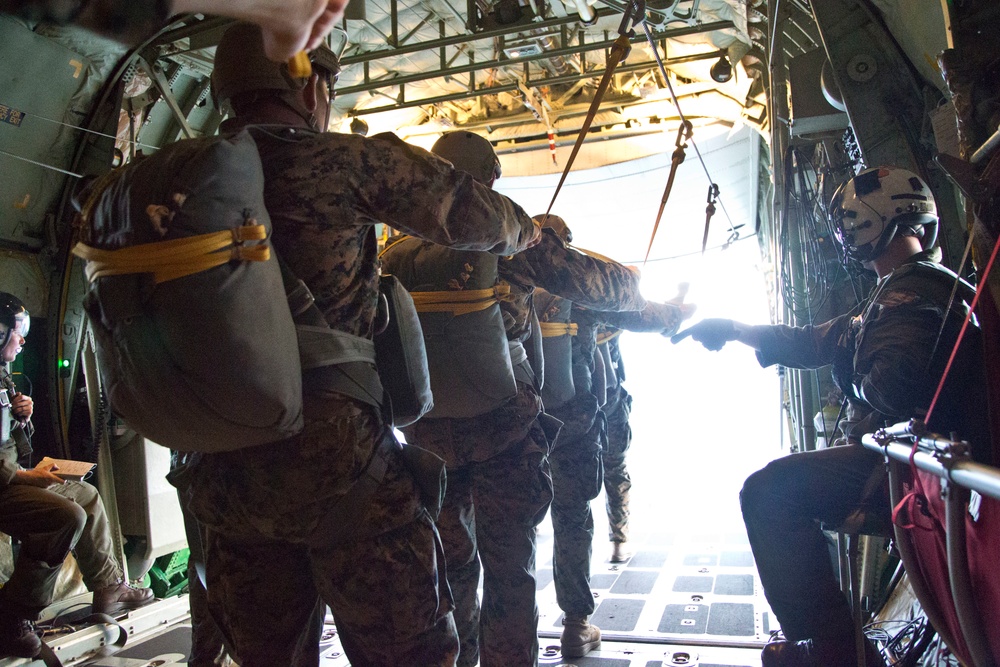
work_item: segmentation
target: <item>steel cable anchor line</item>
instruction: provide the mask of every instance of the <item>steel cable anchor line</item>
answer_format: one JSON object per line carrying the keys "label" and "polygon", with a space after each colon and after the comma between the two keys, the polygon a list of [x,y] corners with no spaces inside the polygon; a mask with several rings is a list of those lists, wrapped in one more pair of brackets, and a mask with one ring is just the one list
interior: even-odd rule
{"label": "steel cable anchor line", "polygon": [[[678,129],[677,137],[675,141],[675,148],[672,155],[670,171],[667,182],[661,200],[644,261],[644,265],[647,262],[665,207],[670,196],[678,167],[685,160],[687,143],[693,137],[693,126],[691,122],[683,119]],[[719,191],[716,186],[716,196]]]}
{"label": "steel cable anchor line", "polygon": [[605,71],[595,92],[594,97],[545,215],[549,215],[590,128],[618,65],[626,60],[631,50],[631,38],[635,37],[635,27],[646,20],[645,0],[631,0],[625,9],[618,30],[619,35],[612,47],[608,57]]}

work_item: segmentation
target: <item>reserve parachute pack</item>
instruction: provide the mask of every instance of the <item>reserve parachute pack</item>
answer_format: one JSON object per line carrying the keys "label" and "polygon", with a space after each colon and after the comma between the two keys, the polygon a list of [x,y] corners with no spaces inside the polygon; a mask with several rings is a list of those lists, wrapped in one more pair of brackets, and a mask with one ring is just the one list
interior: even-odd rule
{"label": "reserve parachute pack", "polygon": [[542,387],[542,400],[547,409],[553,409],[563,405],[575,396],[576,390],[573,375],[572,352],[572,338],[578,334],[578,324],[570,322],[572,306],[572,302],[553,295],[540,288],[536,288],[534,295],[535,309],[539,314],[543,351],[544,375],[545,381]]}
{"label": "reserve parachute pack", "polygon": [[134,430],[158,444],[181,451],[222,452],[276,441],[297,434],[303,426],[301,368],[294,324],[280,270],[270,248],[271,223],[263,202],[263,174],[257,146],[246,131],[233,136],[182,140],[114,170],[91,185],[81,211],[82,233],[73,253],[85,260],[89,285],[84,304],[95,336],[98,360],[111,408]]}
{"label": "reserve parachute pack", "polygon": [[469,418],[490,412],[515,395],[517,390],[511,356],[499,303],[505,292],[497,283],[497,257],[489,253],[451,249],[413,237],[404,237],[387,246],[380,256],[384,272],[395,276],[410,293],[416,308],[425,345],[433,397],[433,409],[427,413],[426,418]]}

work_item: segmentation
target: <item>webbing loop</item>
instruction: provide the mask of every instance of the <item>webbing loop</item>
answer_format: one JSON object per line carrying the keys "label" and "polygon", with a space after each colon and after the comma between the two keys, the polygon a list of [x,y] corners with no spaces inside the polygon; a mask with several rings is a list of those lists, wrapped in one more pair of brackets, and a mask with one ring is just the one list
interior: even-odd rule
{"label": "webbing loop", "polygon": [[604,332],[597,335],[596,344],[599,345],[605,344],[621,335],[623,331],[622,329],[618,329],[612,332]]}
{"label": "webbing loop", "polygon": [[417,312],[446,312],[459,315],[482,311],[503,300],[510,292],[510,286],[506,284],[498,284],[491,288],[476,290],[448,291],[416,291],[410,293]]}
{"label": "webbing loop", "polygon": [[206,234],[138,245],[116,250],[105,250],[79,242],[72,250],[73,254],[87,262],[85,272],[89,282],[93,282],[101,277],[139,273],[152,273],[157,284],[220,266],[230,261],[267,261],[270,257],[270,247],[266,245],[242,246],[245,241],[264,241],[268,235],[265,227],[251,220],[249,224]]}
{"label": "webbing loop", "polygon": [[539,322],[542,338],[549,338],[567,335],[574,336],[578,335],[578,323],[565,322]]}

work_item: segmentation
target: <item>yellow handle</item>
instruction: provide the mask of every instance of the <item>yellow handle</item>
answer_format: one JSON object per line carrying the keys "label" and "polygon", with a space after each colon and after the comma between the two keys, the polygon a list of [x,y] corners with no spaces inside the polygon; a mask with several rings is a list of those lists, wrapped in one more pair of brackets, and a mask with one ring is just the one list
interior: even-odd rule
{"label": "yellow handle", "polygon": [[309,78],[312,74],[312,70],[311,63],[309,59],[308,53],[304,51],[300,51],[288,61],[288,67],[290,75],[294,78]]}

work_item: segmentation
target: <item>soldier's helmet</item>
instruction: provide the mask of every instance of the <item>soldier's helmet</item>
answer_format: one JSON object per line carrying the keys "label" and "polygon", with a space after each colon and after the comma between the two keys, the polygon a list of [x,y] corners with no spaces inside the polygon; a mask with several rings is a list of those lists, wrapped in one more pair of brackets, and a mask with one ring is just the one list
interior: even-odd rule
{"label": "soldier's helmet", "polygon": [[923,248],[927,249],[933,246],[937,236],[938,217],[934,197],[926,183],[914,173],[905,169],[883,166],[865,170],[840,186],[831,200],[830,213],[835,225],[835,231],[847,257],[864,262],[880,256],[898,232],[920,237]]}
{"label": "soldier's helmet", "polygon": [[[221,108],[236,95],[246,92],[263,90],[294,91],[302,90],[308,79],[292,77],[287,63],[277,63],[267,58],[264,51],[263,39],[260,27],[254,24],[240,22],[229,27],[223,35],[216,49],[214,69],[212,75],[212,89],[217,105]],[[309,53],[310,61],[321,76],[327,76],[327,85],[332,87],[340,72],[340,57],[348,44],[346,33],[339,29],[333,30],[325,42]]]}
{"label": "soldier's helmet", "polygon": [[546,228],[552,229],[566,244],[571,244],[573,239],[572,232],[564,220],[559,216],[551,214],[540,214],[532,217],[543,229]]}
{"label": "soldier's helmet", "polygon": [[9,342],[12,330],[16,332],[23,337],[27,336],[30,326],[30,314],[22,302],[14,295],[4,292],[0,292],[0,350]]}
{"label": "soldier's helmet", "polygon": [[431,149],[433,153],[451,162],[456,169],[470,173],[477,182],[489,185],[501,177],[502,172],[499,160],[491,143],[483,137],[470,131],[458,130],[444,133],[435,143]]}

